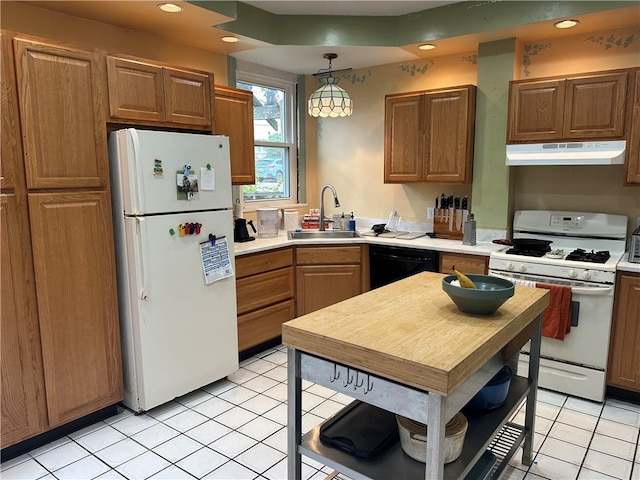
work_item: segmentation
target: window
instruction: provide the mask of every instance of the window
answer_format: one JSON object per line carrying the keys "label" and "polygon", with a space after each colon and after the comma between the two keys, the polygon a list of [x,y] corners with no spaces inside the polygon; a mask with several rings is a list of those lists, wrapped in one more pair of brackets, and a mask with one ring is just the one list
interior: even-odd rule
{"label": "window", "polygon": [[297,163],[295,137],[294,97],[295,87],[294,83],[284,80],[265,77],[260,75],[237,72],[237,88],[252,91],[254,110],[254,140],[256,184],[242,186],[243,201],[258,207],[259,203],[272,206],[297,203]]}

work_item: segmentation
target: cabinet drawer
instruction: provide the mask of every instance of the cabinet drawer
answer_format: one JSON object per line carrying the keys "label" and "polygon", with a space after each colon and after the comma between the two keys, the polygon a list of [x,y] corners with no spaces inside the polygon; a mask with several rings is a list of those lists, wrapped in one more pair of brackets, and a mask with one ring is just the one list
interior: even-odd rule
{"label": "cabinet drawer", "polygon": [[460,254],[456,254],[441,252],[439,258],[440,258],[439,273],[452,274],[453,267],[455,264],[457,270],[466,274],[470,273],[475,274],[487,274],[488,270],[488,257],[474,255]]}
{"label": "cabinet drawer", "polygon": [[298,247],[296,251],[296,261],[297,265],[323,264],[359,264],[361,261],[361,246],[330,246],[328,247]]}
{"label": "cabinet drawer", "polygon": [[241,278],[256,274],[265,272],[293,265],[293,252],[291,248],[281,250],[236,257],[235,261],[236,273],[236,278]]}
{"label": "cabinet drawer", "polygon": [[384,409],[416,420],[427,424],[427,405],[428,393],[399,384],[354,368],[307,354],[301,352],[301,378],[315,383]]}
{"label": "cabinet drawer", "polygon": [[237,298],[237,311],[238,315],[246,313],[256,309],[282,301],[293,297],[293,268],[289,267],[240,279],[236,281]]}
{"label": "cabinet drawer", "polygon": [[281,334],[281,324],[294,318],[294,300],[287,300],[287,301],[270,306],[238,317],[238,349],[241,351],[277,337]]}

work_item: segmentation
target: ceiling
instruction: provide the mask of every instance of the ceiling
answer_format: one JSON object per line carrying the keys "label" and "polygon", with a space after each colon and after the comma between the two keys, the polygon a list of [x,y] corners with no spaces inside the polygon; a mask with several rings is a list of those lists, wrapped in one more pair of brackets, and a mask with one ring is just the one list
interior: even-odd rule
{"label": "ceiling", "polygon": [[[322,54],[330,52],[339,54],[332,64],[334,69],[367,67],[414,60],[436,55],[476,51],[478,43],[515,36],[521,40],[548,38],[575,33],[553,29],[549,21],[544,24],[545,32],[541,31],[541,24],[532,24],[519,27],[439,39],[437,50],[427,52],[417,49],[418,43],[396,46],[386,46],[381,43],[362,46],[351,43],[347,46],[340,42],[320,42],[312,44],[278,44],[237,34],[241,41],[231,44],[222,42],[221,37],[230,34],[236,20],[232,17],[205,8],[207,1],[173,1],[183,7],[183,12],[168,15],[157,8],[159,0],[109,0],[105,1],[26,1],[34,6],[168,38],[177,42],[232,56],[240,60],[298,74],[311,74],[329,66]],[[334,17],[336,24],[351,16],[380,18],[414,14],[465,2],[425,0],[395,1],[375,0],[334,1],[294,0],[277,1],[266,0],[250,0],[243,3],[278,16],[296,15],[307,16],[317,15]],[[580,33],[602,30],[611,27],[619,28],[638,24],[638,15],[629,15],[627,7],[605,12],[581,16]],[[471,5],[493,4],[502,0],[490,0],[486,2],[466,2]],[[365,36],[376,38],[369,32],[361,32]]]}
{"label": "ceiling", "polygon": [[337,15],[360,16],[394,16],[417,12],[449,4],[458,3],[460,1],[417,0],[401,1],[386,1],[382,0],[366,1],[362,0],[350,1],[323,1],[303,0],[299,1],[287,0],[282,1],[274,0],[254,0],[243,2],[275,14],[300,15]]}

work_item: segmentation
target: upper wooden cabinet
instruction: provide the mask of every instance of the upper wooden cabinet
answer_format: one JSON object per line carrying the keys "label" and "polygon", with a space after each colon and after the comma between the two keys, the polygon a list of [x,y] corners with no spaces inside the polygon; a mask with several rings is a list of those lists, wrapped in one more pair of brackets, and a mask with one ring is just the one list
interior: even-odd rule
{"label": "upper wooden cabinet", "polygon": [[548,141],[552,142],[623,138],[625,133],[625,101],[627,93],[628,70],[580,75],[562,78],[554,78],[531,80],[519,80],[510,82],[507,136],[508,142],[517,143]]}
{"label": "upper wooden cabinet", "polygon": [[1,65],[0,96],[0,177],[0,189],[5,192],[9,189],[14,189],[18,180],[16,176],[22,176],[22,143],[20,138],[19,115],[12,40],[12,35],[3,32],[0,36],[1,48],[0,57]]}
{"label": "upper wooden cabinet", "polygon": [[210,127],[212,122],[211,103],[213,75],[207,73],[175,68],[148,61],[112,56],[107,56],[107,68],[109,103],[109,111],[112,120],[117,122],[132,121],[150,122],[171,125],[202,127]]}
{"label": "upper wooden cabinet", "polygon": [[459,184],[470,183],[472,179],[472,168],[476,96],[476,87],[471,84],[453,88],[389,95],[385,96],[385,110],[384,179],[385,183],[425,182]]}
{"label": "upper wooden cabinet", "polygon": [[626,156],[626,184],[640,184],[640,68],[636,68],[632,73],[633,91],[633,102],[628,104],[632,111],[630,116],[631,120]]}
{"label": "upper wooden cabinet", "polygon": [[15,58],[27,188],[107,187],[109,181],[107,141],[105,130],[106,116],[104,110],[103,71],[98,53],[23,39],[14,39]]}
{"label": "upper wooden cabinet", "polygon": [[215,85],[214,114],[214,133],[228,136],[230,140],[230,148],[232,184],[236,185],[255,184],[254,128],[253,117],[253,95],[250,91]]}

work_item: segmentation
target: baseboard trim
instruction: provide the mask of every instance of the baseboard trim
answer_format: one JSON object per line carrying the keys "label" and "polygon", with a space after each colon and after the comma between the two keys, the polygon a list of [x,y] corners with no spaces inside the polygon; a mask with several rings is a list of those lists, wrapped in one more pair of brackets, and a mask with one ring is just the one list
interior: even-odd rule
{"label": "baseboard trim", "polygon": [[63,425],[59,426],[18,443],[2,449],[0,452],[0,461],[4,462],[35,449],[94,423],[117,414],[117,404],[114,404]]}

